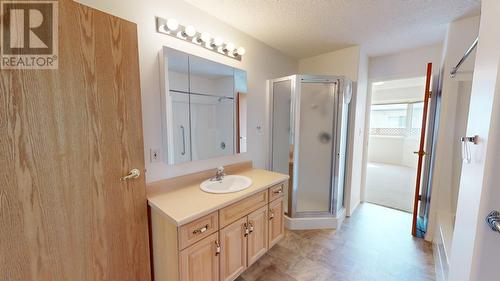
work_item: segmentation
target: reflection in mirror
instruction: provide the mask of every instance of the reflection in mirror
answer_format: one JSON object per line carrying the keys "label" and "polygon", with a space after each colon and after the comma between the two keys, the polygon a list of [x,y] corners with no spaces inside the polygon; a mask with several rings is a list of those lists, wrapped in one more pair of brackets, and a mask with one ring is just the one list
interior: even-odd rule
{"label": "reflection in mirror", "polygon": [[247,76],[245,71],[239,69],[235,69],[234,75],[236,99],[236,153],[242,153],[247,151],[247,91],[248,93],[247,84]]}
{"label": "reflection in mirror", "polygon": [[168,48],[164,48],[162,54],[163,104],[164,122],[162,123],[164,143],[168,164],[175,164],[197,160],[201,160],[239,153],[246,152],[246,112],[246,95],[247,91],[246,72],[238,69]]}

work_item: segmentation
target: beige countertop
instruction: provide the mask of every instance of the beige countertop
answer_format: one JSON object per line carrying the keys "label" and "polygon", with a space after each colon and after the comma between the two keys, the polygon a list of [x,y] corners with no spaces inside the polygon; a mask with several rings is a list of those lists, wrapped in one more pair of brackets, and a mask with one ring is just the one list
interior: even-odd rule
{"label": "beige countertop", "polygon": [[174,181],[168,180],[158,182],[150,184],[148,188],[154,191],[148,192],[148,203],[151,208],[157,211],[176,225],[180,226],[229,205],[281,182],[288,180],[289,176],[287,175],[260,169],[247,169],[228,174],[235,174],[249,177],[252,181],[252,185],[246,189],[235,193],[217,194],[207,193],[201,190],[199,186],[206,178],[202,180],[197,176],[193,176],[195,180],[189,181],[185,179],[180,181],[174,187]]}

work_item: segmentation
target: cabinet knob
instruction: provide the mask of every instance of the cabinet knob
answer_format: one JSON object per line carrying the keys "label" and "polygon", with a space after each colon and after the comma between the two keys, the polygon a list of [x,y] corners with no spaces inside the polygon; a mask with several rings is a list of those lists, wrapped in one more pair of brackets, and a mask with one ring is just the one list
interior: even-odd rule
{"label": "cabinet knob", "polygon": [[221,251],[221,247],[219,241],[217,240],[215,241],[216,249],[215,256],[216,256],[220,255]]}
{"label": "cabinet knob", "polygon": [[251,234],[254,230],[254,226],[252,222],[249,222],[249,234]]}
{"label": "cabinet knob", "polygon": [[275,216],[273,211],[270,211],[269,220],[273,220]]}
{"label": "cabinet knob", "polygon": [[248,237],[249,233],[250,235],[250,229],[249,231],[248,225],[246,222],[244,225],[244,237]]}

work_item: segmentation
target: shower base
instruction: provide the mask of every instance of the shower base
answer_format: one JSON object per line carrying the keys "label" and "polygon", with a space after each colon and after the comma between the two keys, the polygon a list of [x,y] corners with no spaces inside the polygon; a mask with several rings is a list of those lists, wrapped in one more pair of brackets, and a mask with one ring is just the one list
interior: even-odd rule
{"label": "shower base", "polygon": [[338,213],[337,217],[308,217],[292,218],[286,215],[285,216],[285,226],[287,229],[294,230],[323,229],[340,229],[341,226],[346,216],[345,209],[343,209]]}

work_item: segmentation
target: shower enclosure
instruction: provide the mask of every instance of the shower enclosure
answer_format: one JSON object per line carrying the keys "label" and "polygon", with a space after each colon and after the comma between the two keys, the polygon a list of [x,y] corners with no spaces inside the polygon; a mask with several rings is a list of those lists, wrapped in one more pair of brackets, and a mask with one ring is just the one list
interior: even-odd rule
{"label": "shower enclosure", "polygon": [[270,98],[271,138],[270,167],[274,171],[290,175],[289,187],[286,193],[285,208],[288,219],[299,218],[335,218],[343,212],[344,186],[348,129],[349,106],[352,95],[352,82],[340,76],[294,75],[286,77],[270,80]]}

